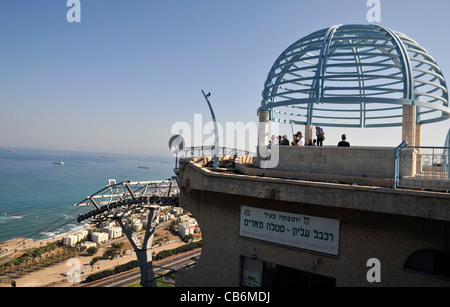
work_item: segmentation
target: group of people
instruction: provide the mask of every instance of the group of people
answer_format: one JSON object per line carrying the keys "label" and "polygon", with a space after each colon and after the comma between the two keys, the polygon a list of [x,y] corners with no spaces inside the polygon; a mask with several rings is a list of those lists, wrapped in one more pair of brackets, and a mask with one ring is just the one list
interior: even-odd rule
{"label": "group of people", "polygon": [[[305,145],[305,140],[303,136],[301,131],[299,131],[293,136],[293,140],[294,141],[290,142],[287,135],[279,136],[272,135],[271,140],[269,140],[269,149],[272,145],[299,146],[323,146],[323,142],[325,139],[325,134],[323,128],[316,126],[316,133],[317,139],[312,140],[311,137]],[[345,134],[342,134],[341,140],[338,144],[338,147],[350,147],[350,143],[345,139],[347,138]]]}

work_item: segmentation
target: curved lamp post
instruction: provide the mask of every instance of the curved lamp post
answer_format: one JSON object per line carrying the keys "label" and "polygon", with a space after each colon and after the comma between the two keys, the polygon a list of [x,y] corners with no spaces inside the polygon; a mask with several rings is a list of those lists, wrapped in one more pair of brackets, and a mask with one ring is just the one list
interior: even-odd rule
{"label": "curved lamp post", "polygon": [[215,139],[214,158],[214,169],[218,169],[219,168],[218,166],[219,146],[219,140],[218,129],[216,120],[214,112],[208,98],[210,95],[210,93],[206,94],[202,89],[202,92],[206,100],[211,113],[212,118],[214,125],[215,135]]}

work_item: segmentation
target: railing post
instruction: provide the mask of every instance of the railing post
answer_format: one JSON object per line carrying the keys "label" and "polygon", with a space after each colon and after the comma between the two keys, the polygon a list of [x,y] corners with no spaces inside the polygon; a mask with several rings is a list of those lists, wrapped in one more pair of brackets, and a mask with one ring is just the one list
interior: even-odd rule
{"label": "railing post", "polygon": [[445,148],[444,150],[445,160],[443,163],[443,170],[445,172],[443,173],[448,172],[448,176],[447,176],[450,180],[450,164],[449,166],[450,160],[449,158],[450,154],[450,129],[449,129],[444,146]]}
{"label": "railing post", "polygon": [[399,158],[401,150],[402,150],[409,144],[405,141],[404,141],[395,149],[394,160],[394,172],[393,185],[393,189],[395,189],[397,188],[397,184],[399,177]]}

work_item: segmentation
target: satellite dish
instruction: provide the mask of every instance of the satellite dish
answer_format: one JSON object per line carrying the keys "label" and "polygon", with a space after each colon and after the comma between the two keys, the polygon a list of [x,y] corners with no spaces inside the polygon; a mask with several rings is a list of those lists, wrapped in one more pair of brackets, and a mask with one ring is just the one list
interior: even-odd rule
{"label": "satellite dish", "polygon": [[171,138],[169,141],[169,147],[172,152],[173,153],[177,153],[184,149],[184,138],[180,135],[176,135],[172,137]]}

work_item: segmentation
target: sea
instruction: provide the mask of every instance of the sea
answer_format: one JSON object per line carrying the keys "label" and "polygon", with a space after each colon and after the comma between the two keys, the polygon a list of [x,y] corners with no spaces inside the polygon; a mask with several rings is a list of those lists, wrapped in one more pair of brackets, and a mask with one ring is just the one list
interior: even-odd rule
{"label": "sea", "polygon": [[76,222],[77,216],[93,209],[89,206],[78,207],[74,206],[103,188],[107,186],[109,179],[115,179],[117,183],[129,180],[136,181],[151,181],[168,179],[175,175],[173,171],[175,159],[170,156],[166,157],[85,152],[22,148],[10,148],[0,147],[0,242],[15,238],[29,238],[37,241],[52,238],[82,228],[87,225]]}

